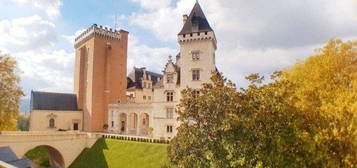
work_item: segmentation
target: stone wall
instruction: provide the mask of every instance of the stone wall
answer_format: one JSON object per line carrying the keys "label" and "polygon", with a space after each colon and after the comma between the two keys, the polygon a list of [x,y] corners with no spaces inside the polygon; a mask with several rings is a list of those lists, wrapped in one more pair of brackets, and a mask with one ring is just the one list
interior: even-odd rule
{"label": "stone wall", "polygon": [[[33,110],[32,112],[31,110],[30,121],[30,131],[56,131],[60,129],[67,130],[73,130],[73,125],[74,123],[78,123],[78,130],[82,130],[83,111],[65,111],[45,110]],[[50,119],[54,119],[54,127],[50,129],[49,121]]]}

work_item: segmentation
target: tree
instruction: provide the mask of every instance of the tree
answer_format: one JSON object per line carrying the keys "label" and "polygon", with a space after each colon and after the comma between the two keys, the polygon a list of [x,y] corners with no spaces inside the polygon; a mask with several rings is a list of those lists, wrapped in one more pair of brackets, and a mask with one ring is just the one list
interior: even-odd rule
{"label": "tree", "polygon": [[344,43],[338,40],[332,40],[315,56],[308,58],[305,62],[301,62],[286,70],[272,74],[270,83],[263,83],[264,78],[255,73],[246,78],[252,83],[245,89],[237,90],[234,84],[219,74],[213,75],[212,82],[203,86],[200,96],[195,97],[193,90],[188,88],[182,92],[182,99],[178,109],[180,125],[177,136],[172,140],[168,152],[171,165],[179,167],[295,167],[355,167],[357,163],[356,103],[357,97],[357,65],[356,42],[350,42]]}
{"label": "tree", "polygon": [[5,55],[0,53],[0,130],[16,130],[16,118],[19,113],[19,109],[20,97],[24,95],[19,86],[20,79],[18,75],[19,71],[17,67],[17,62],[11,57],[9,55]]}
{"label": "tree", "polygon": [[29,123],[30,125],[29,121],[29,117],[28,115],[24,115],[20,114],[22,115],[18,115],[17,120],[17,129],[21,130],[22,131],[29,131]]}
{"label": "tree", "polygon": [[[198,97],[193,96],[194,92],[190,89],[183,90],[183,98],[178,108],[179,117],[178,120],[182,123],[178,129],[178,135],[171,141],[169,149],[169,157],[172,164],[181,167],[272,167],[302,167],[301,158],[306,155],[304,150],[297,150],[297,146],[303,144],[303,140],[298,136],[297,125],[304,124],[296,122],[297,119],[303,117],[298,115],[296,108],[288,104],[285,100],[288,83],[280,82],[276,81],[266,85],[262,85],[263,78],[256,74],[252,74],[246,78],[252,83],[247,89],[242,89],[238,91],[233,83],[222,77],[222,74],[215,74],[212,78],[212,84],[205,84],[201,92],[203,94]],[[275,73],[271,78],[276,79],[281,73]]]}
{"label": "tree", "polygon": [[281,80],[288,80],[296,86],[292,93],[296,98],[293,103],[295,107],[301,109],[301,111],[306,118],[314,118],[318,117],[324,120],[313,127],[314,131],[312,135],[315,144],[312,149],[320,156],[315,156],[316,160],[326,167],[354,167],[357,163],[357,146],[356,142],[357,138],[357,63],[357,41],[344,43],[340,40],[330,40],[323,49],[319,49],[317,54],[309,58],[305,61],[297,64],[284,72]]}

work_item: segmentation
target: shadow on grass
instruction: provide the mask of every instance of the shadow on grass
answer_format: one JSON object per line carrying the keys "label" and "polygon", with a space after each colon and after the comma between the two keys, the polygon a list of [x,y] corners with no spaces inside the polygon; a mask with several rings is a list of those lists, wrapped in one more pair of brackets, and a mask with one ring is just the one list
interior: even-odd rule
{"label": "shadow on grass", "polygon": [[105,160],[104,150],[107,150],[108,148],[107,143],[106,145],[105,139],[101,138],[102,139],[98,139],[96,143],[89,149],[88,148],[84,149],[81,153],[73,162],[69,167],[70,168],[108,168],[108,165],[106,159]]}

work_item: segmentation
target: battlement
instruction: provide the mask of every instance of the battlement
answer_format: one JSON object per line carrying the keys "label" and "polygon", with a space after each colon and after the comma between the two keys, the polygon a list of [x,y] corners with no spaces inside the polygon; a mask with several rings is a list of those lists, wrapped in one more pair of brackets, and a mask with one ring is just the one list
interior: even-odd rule
{"label": "battlement", "polygon": [[101,26],[97,26],[97,24],[94,24],[77,37],[75,39],[75,48],[76,48],[85,42],[89,39],[93,37],[98,37],[115,40],[120,40],[121,38],[121,33],[128,33],[127,31],[123,30],[114,30],[111,28],[109,28]]}
{"label": "battlement", "polygon": [[216,43],[216,40],[215,35],[213,31],[209,31],[207,32],[199,32],[184,34],[178,35],[178,42],[181,43],[193,41],[200,40],[212,40],[216,46],[217,41]]}

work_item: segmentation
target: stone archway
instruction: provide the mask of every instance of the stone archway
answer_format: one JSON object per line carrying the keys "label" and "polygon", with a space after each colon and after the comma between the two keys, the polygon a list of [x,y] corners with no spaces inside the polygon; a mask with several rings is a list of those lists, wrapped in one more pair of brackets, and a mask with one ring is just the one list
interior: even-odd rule
{"label": "stone archway", "polygon": [[140,121],[139,126],[140,124],[139,134],[142,135],[148,135],[149,121],[149,114],[145,113],[141,113],[140,116]]}
{"label": "stone archway", "polygon": [[[31,151],[39,149],[45,149],[49,156],[49,163],[51,168],[65,168],[65,166],[64,159],[61,153],[55,148],[51,146],[47,145],[40,145],[33,148],[26,152],[24,157],[26,157],[26,154]],[[31,159],[35,159],[33,158],[28,158]],[[42,154],[44,154],[43,152]]]}
{"label": "stone archway", "polygon": [[119,116],[119,132],[122,134],[126,134],[128,129],[127,118],[127,114],[125,113],[121,113]]}

